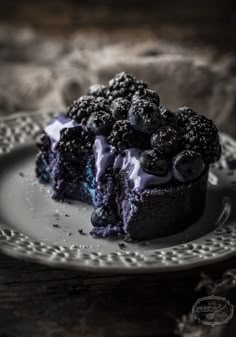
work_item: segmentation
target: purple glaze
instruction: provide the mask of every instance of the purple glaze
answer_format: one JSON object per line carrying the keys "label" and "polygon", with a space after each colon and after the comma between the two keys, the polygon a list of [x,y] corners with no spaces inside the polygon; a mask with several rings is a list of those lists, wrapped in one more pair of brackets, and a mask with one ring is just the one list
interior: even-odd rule
{"label": "purple glaze", "polygon": [[[107,143],[106,137],[102,136],[96,136],[94,145],[93,149],[94,149],[95,160],[97,172],[96,175],[96,182],[100,181],[106,171],[107,167],[112,167],[121,172],[125,171],[129,173],[129,178],[132,182],[134,186],[134,189],[144,190],[146,188],[152,186],[157,186],[162,185],[167,183],[171,180],[173,175],[170,170],[165,176],[158,176],[149,174],[144,171],[141,166],[139,161],[139,157],[141,150],[133,148],[124,151],[118,154],[112,146]],[[55,118],[51,120],[45,130],[51,140],[52,144],[52,151],[54,151],[56,143],[60,140],[60,131],[65,128],[78,127],[86,127],[77,123],[71,119],[62,114]]]}
{"label": "purple glaze", "polygon": [[114,166],[114,162],[117,156],[113,148],[107,142],[105,137],[103,136],[96,136],[95,142],[94,145],[94,151],[96,167],[96,181],[98,181],[102,178],[105,173],[107,168],[113,166]]}
{"label": "purple glaze", "polygon": [[126,150],[121,153],[117,154],[112,146],[107,143],[106,137],[102,136],[97,136],[95,142],[94,147],[95,159],[97,171],[96,181],[99,181],[105,172],[107,168],[111,166],[118,171],[125,171],[129,174],[129,178],[133,183],[134,189],[143,190],[148,187],[153,186],[157,186],[165,184],[172,179],[172,172],[170,171],[164,176],[158,176],[149,174],[144,171],[141,166],[139,161],[139,157],[141,150],[133,148]]}

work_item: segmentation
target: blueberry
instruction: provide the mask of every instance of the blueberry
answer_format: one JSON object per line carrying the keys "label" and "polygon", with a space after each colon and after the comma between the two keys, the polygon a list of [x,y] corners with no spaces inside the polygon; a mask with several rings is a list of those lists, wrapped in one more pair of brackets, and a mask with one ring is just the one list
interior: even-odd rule
{"label": "blueberry", "polygon": [[87,122],[87,126],[88,130],[93,132],[96,135],[102,135],[107,136],[110,132],[112,128],[114,121],[111,115],[107,112],[102,111],[98,111],[93,113],[92,113]]}
{"label": "blueberry", "polygon": [[130,123],[133,127],[139,131],[149,134],[151,134],[156,131],[155,130],[159,128],[161,124],[161,118],[159,110],[156,106],[156,105],[149,101],[142,99],[136,99],[132,104],[129,110],[128,115],[128,119]]}
{"label": "blueberry", "polygon": [[123,120],[127,119],[127,117],[128,111],[130,107],[130,103],[128,100],[121,97],[119,97],[112,102],[111,107],[111,111],[112,115],[115,120]]}
{"label": "blueberry", "polygon": [[145,172],[155,175],[162,176],[166,174],[168,170],[168,166],[166,161],[165,158],[154,150],[148,150],[142,152],[140,158],[139,158],[141,166]]}
{"label": "blueberry", "polygon": [[181,152],[173,159],[173,173],[175,178],[179,181],[184,183],[193,181],[199,177],[202,173],[204,169],[204,162],[202,157],[199,153],[192,151],[185,150]]}
{"label": "blueberry", "polygon": [[109,207],[105,206],[101,206],[101,207],[96,208],[93,212],[91,216],[91,222],[94,227],[97,227],[106,226],[110,224],[114,224],[117,222],[117,218],[114,212]]}

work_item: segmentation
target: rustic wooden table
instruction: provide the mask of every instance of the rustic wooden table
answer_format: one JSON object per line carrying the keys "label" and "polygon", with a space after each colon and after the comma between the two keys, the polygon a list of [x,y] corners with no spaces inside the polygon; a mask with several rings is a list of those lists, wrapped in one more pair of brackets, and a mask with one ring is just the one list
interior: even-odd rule
{"label": "rustic wooden table", "polygon": [[[0,337],[65,337],[130,336],[140,336],[144,337],[159,336],[173,336],[177,328],[177,319],[181,319],[181,315],[190,313],[193,304],[198,298],[206,293],[206,288],[196,292],[196,287],[201,279],[201,274],[205,273],[216,280],[220,278],[223,272],[235,265],[235,259],[202,268],[176,273],[140,275],[129,276],[125,275],[101,275],[80,273],[76,271],[56,269],[17,260],[0,254]],[[211,328],[209,332],[215,336],[221,336],[217,328]]]}

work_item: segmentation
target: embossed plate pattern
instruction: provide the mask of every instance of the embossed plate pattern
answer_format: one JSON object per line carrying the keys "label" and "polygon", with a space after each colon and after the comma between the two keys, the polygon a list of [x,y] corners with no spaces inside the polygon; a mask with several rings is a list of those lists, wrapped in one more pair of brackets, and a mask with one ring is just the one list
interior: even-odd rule
{"label": "embossed plate pattern", "polygon": [[[121,240],[110,240],[92,239],[88,233],[91,228],[89,217],[92,207],[79,202],[67,203],[59,203],[51,200],[48,188],[38,184],[34,175],[34,163],[36,151],[34,147],[35,137],[53,114],[49,112],[30,114],[20,114],[0,119],[0,250],[9,255],[55,266],[97,272],[117,272],[131,273],[154,272],[186,269],[228,258],[236,253],[236,235],[234,203],[236,202],[236,172],[232,167],[236,161],[236,142],[227,135],[221,134],[223,153],[221,160],[211,168],[205,213],[199,221],[183,232],[169,237],[140,243],[126,243]],[[232,165],[229,169],[229,160]]]}

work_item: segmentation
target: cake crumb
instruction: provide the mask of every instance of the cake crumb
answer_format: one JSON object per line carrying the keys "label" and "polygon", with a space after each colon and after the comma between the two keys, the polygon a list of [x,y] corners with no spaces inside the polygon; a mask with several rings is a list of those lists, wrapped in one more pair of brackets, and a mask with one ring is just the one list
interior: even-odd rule
{"label": "cake crumb", "polygon": [[61,227],[57,224],[56,224],[51,225],[55,228],[59,228]]}
{"label": "cake crumb", "polygon": [[84,229],[79,229],[78,232],[80,235],[88,235],[82,230]]}
{"label": "cake crumb", "polygon": [[70,217],[70,215],[69,214],[65,214],[65,217]]}
{"label": "cake crumb", "polygon": [[128,247],[123,243],[118,243],[119,248],[121,249],[125,249]]}

